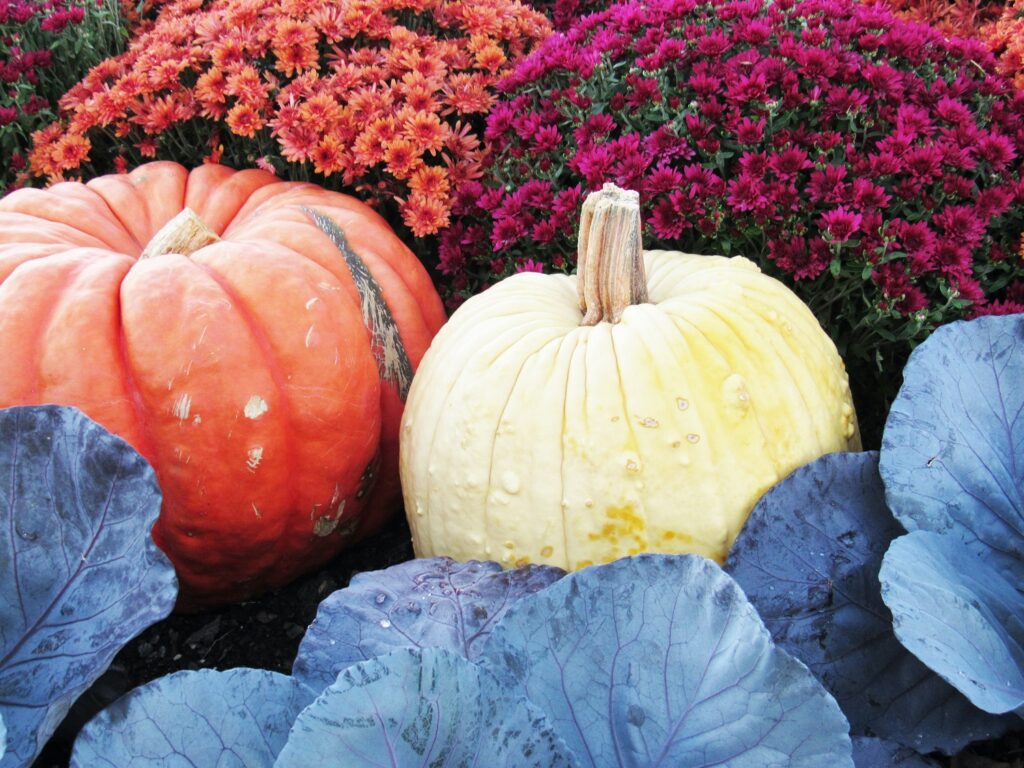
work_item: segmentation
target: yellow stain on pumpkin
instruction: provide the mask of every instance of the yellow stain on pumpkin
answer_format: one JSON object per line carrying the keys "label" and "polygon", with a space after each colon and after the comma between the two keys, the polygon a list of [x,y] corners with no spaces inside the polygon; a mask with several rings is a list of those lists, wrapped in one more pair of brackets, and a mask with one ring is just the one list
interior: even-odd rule
{"label": "yellow stain on pumpkin", "polygon": [[602,526],[599,532],[593,532],[587,535],[590,541],[605,541],[618,551],[620,540],[625,539],[632,540],[631,543],[641,551],[648,547],[648,535],[646,522],[641,516],[637,514],[633,505],[627,504],[620,506],[610,506],[606,508],[605,513],[607,520]]}

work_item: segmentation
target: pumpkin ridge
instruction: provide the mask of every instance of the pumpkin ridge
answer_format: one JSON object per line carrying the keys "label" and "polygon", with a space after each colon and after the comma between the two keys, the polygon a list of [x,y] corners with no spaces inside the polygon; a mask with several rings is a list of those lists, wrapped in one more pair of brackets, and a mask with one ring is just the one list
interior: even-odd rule
{"label": "pumpkin ridge", "polygon": [[[74,282],[82,267],[82,263],[76,260],[65,264],[71,269],[67,271],[62,271],[62,279],[60,289],[54,300],[50,302],[46,309],[46,313],[37,326],[39,330],[32,346],[31,369],[34,373],[31,399],[25,402],[32,403],[41,402],[42,386],[40,379],[40,371],[42,358],[43,342],[51,328],[57,311]],[[78,249],[71,249],[57,256],[66,256],[72,251]]]}
{"label": "pumpkin ridge", "polygon": [[[94,240],[95,243],[88,245],[79,245],[74,247],[95,247],[119,253],[123,252],[120,247],[114,244],[91,229],[81,229],[77,223],[77,217],[70,219],[63,215],[58,203],[53,202],[54,193],[50,190],[29,188],[20,191],[19,200],[29,199],[31,212],[19,206],[12,208],[2,207],[3,212],[20,214],[52,224],[69,228]],[[87,186],[78,182],[64,182],[70,185],[75,185],[88,192],[92,199],[87,201],[79,197],[72,197],[73,202],[88,206],[101,203],[110,215],[111,223],[116,225],[131,243],[138,245],[137,240],[127,228],[104,198]],[[36,207],[37,198],[39,203]]]}
{"label": "pumpkin ridge", "polygon": [[[587,394],[585,361],[586,357],[587,335],[570,333],[563,337],[563,341],[573,338],[574,346],[566,370],[565,391],[563,397],[562,424],[561,430],[563,437],[560,447],[560,469],[559,476],[563,494],[566,487],[566,443],[564,436],[568,434],[568,412],[570,389],[570,382],[576,357],[582,347],[583,362],[582,367],[582,390],[579,403],[582,413],[586,413]],[[569,554],[569,544],[568,527],[565,520],[565,512],[562,513],[563,561],[567,563],[573,562]]]}
{"label": "pumpkin ridge", "polygon": [[[508,406],[513,400],[513,395],[530,361],[535,358],[553,342],[561,342],[565,336],[556,336],[546,340],[539,346],[529,351],[521,360],[508,394],[503,403],[497,418],[493,437],[491,443],[490,470],[487,477],[487,485],[483,497],[484,540],[488,542],[491,540],[490,515],[489,516],[491,490],[493,483],[495,460],[495,454],[498,432]],[[522,339],[528,338],[524,336],[513,342],[513,346]]]}
{"label": "pumpkin ridge", "polygon": [[[127,338],[123,320],[124,316],[121,295],[121,287],[119,284],[119,299],[117,303],[118,317],[117,321],[118,333],[118,355],[122,368],[121,374],[129,397],[130,409],[137,428],[136,434],[140,435],[142,445],[133,446],[155,467],[155,443],[147,426],[146,410],[142,395],[136,381],[134,370],[129,361]],[[122,277],[122,283],[129,273],[130,269]]]}
{"label": "pumpkin ridge", "polygon": [[[733,369],[732,360],[722,352],[719,345],[714,342],[703,330],[700,323],[670,312],[669,316],[679,332],[681,337],[689,348],[685,333],[679,326],[680,321],[684,323],[702,337],[710,349],[714,351],[726,367]],[[784,463],[777,454],[771,436],[766,433],[761,416],[761,411],[755,404],[752,408],[760,434],[764,439],[764,444],[772,465],[778,475],[778,467]],[[697,307],[710,314],[723,323],[737,340],[743,349],[749,349],[750,345],[736,332],[732,325],[726,322],[719,313],[698,297],[698,301],[692,301],[691,305]],[[790,369],[780,361],[791,379]],[[804,401],[804,407],[805,413],[807,407]]]}
{"label": "pumpkin ridge", "polygon": [[316,209],[304,206],[300,208],[332,242],[341,255],[360,298],[360,309],[364,324],[371,335],[371,349],[377,365],[381,382],[394,385],[402,402],[406,401],[414,370],[397,322],[380,285],[366,262],[349,243],[340,225],[330,217]]}
{"label": "pumpkin ridge", "polygon": [[[641,463],[641,472],[647,473],[645,457],[641,453],[641,442],[638,438],[627,399],[626,387],[622,375],[619,353],[616,347],[616,329],[622,333],[628,330],[646,350],[646,344],[643,344],[643,336],[627,326],[620,327],[621,323],[612,325],[609,329],[609,338],[612,358],[619,384],[618,388],[623,407],[622,417],[628,429],[632,444]],[[650,518],[646,503],[639,503],[635,513],[643,519],[645,535],[647,542],[643,548],[644,552],[650,545],[649,535],[650,525]],[[649,484],[645,482],[639,497],[641,502],[645,502]]]}
{"label": "pumpkin ridge", "polygon": [[[279,405],[274,410],[275,416],[291,426],[295,422],[285,380],[279,368],[266,332],[257,321],[256,317],[226,279],[209,265],[190,259],[190,262],[203,271],[220,289],[229,301],[243,323],[248,329],[263,359],[270,377],[278,394]],[[291,429],[287,428],[281,431],[285,464],[290,469],[294,469],[296,452],[294,448]],[[289,484],[289,507],[295,507],[297,493],[294,484]],[[288,557],[289,553],[282,551],[278,551],[278,560]],[[289,477],[294,478],[297,474],[290,470]]]}
{"label": "pumpkin ridge", "polygon": [[[82,184],[82,188],[88,191],[98,204],[101,204],[110,214],[113,219],[121,228],[126,236],[133,242],[140,253],[143,247],[125,225],[121,218],[105,198],[86,184]],[[129,254],[125,254],[133,257],[138,254]],[[117,251],[118,249],[111,247],[111,249]]]}
{"label": "pumpkin ridge", "polygon": [[[784,356],[778,353],[778,349],[774,342],[774,337],[769,336],[767,340],[768,348],[787,376],[792,389],[796,391],[803,406],[802,413],[810,415],[814,412],[801,385],[790,364]],[[727,327],[743,348],[749,349],[753,346],[747,342],[725,315],[707,302],[702,302],[702,306],[709,312],[714,315]],[[818,451],[821,452],[823,447],[814,420],[810,419],[810,425],[814,435]],[[740,313],[747,310],[741,301],[734,306],[727,307],[730,312]],[[788,345],[790,353],[794,351],[794,346]],[[803,357],[797,352],[796,357]],[[767,444],[772,445],[769,439]]]}

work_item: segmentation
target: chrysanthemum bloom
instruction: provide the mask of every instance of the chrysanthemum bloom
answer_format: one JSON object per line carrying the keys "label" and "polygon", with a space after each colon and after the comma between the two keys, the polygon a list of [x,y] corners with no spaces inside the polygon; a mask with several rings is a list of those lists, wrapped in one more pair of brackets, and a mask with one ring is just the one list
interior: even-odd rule
{"label": "chrysanthemum bloom", "polygon": [[354,0],[325,4],[308,0],[176,0],[161,5],[153,24],[143,27],[124,56],[104,63],[64,96],[65,117],[56,130],[37,134],[31,168],[52,179],[83,168],[93,173],[108,170],[106,157],[167,157],[189,165],[213,159],[239,167],[259,162],[288,178],[307,179],[355,193],[380,206],[394,205],[393,223],[404,223],[417,236],[431,235],[447,224],[456,188],[479,176],[486,148],[479,139],[483,117],[494,102],[495,80],[511,71],[512,64],[551,32],[547,20],[516,0]]}

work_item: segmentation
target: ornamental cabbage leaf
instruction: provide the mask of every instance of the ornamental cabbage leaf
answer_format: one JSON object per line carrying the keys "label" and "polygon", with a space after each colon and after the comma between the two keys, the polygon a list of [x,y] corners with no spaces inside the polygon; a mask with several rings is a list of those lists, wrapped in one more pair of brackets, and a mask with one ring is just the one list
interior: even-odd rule
{"label": "ornamental cabbage leaf", "polygon": [[0,477],[7,478],[0,497],[0,709],[7,729],[7,752],[0,760],[2,768],[30,765],[77,698],[104,672],[118,650],[143,629],[170,614],[178,591],[174,568],[153,542],[149,532],[160,510],[161,498],[153,470],[135,450],[72,407],[34,406],[0,410]]}
{"label": "ornamental cabbage leaf", "polygon": [[837,704],[805,666],[775,646],[760,619],[735,582],[714,563],[698,556],[641,555],[578,571],[512,606],[487,640],[481,660],[511,690],[523,691],[548,716],[584,766],[732,766],[853,767],[848,725]]}
{"label": "ornamental cabbage leaf", "polygon": [[1012,558],[997,552],[979,553],[956,537],[927,531],[916,531],[893,542],[881,569],[884,599],[893,612],[896,635],[914,654],[937,670],[982,709],[991,712],[1015,711],[1024,716],[1024,640],[1022,579]]}
{"label": "ornamental cabbage leaf", "polygon": [[130,691],[93,718],[76,738],[70,768],[93,768],[100,765],[112,768],[189,768],[193,766],[216,766],[220,768],[271,768],[297,716],[315,697],[315,693],[294,678],[267,670],[240,668],[225,671],[203,670],[173,673]]}
{"label": "ornamental cabbage leaf", "polygon": [[340,671],[350,665],[399,648],[442,647],[474,660],[479,654],[483,642],[505,611],[522,596],[538,591],[565,575],[563,570],[548,566],[533,565],[505,571],[495,561],[458,563],[447,557],[411,560],[382,570],[357,574],[347,587],[331,594],[321,603],[316,617],[303,638],[293,668],[293,674],[315,690],[322,690],[335,681]]}
{"label": "ornamental cabbage leaf", "polygon": [[544,715],[521,696],[509,696],[492,675],[462,656],[442,648],[404,649],[349,666],[298,718],[274,768],[305,768],[318,765],[337,765],[341,754],[346,768],[442,765],[463,768],[570,768],[577,763]]}
{"label": "ornamental cabbage leaf", "polygon": [[905,532],[886,506],[876,452],[828,454],[796,470],[761,497],[735,542],[724,567],[745,591],[778,645],[805,663],[838,701],[851,726],[851,733],[885,737],[922,752],[940,750],[951,755],[973,741],[1000,735],[1010,727],[1014,719],[985,714],[912,654],[896,639],[890,614],[882,599],[878,571],[891,541]]}
{"label": "ornamental cabbage leaf", "polygon": [[1024,317],[1019,314],[952,323],[936,330],[911,356],[904,371],[904,383],[892,407],[883,436],[880,467],[889,506],[912,535],[894,543],[881,569],[883,597],[892,610],[897,637],[919,657],[985,711],[1024,713],[1024,625],[1019,618],[1024,614],[1024,471]]}

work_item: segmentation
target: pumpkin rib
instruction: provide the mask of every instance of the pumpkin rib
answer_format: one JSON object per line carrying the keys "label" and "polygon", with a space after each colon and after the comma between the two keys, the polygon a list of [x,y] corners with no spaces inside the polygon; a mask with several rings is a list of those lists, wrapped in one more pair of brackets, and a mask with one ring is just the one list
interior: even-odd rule
{"label": "pumpkin rib", "polygon": [[133,446],[153,465],[156,454],[155,442],[150,431],[147,426],[147,422],[142,394],[136,380],[134,370],[129,360],[127,338],[125,330],[123,309],[119,290],[118,306],[118,339],[119,353],[117,357],[121,362],[121,376],[129,396],[130,410],[135,421],[136,430],[139,440],[139,444]]}
{"label": "pumpkin rib", "polygon": [[[764,357],[761,347],[748,344],[743,335],[738,333],[733,325],[724,318],[721,313],[714,308],[713,304],[698,296],[696,301],[690,299],[689,306],[700,309],[715,317],[718,322],[732,334],[746,351],[744,355],[749,355],[752,351],[759,357]],[[699,324],[686,318],[688,325],[697,331],[718,354],[727,367],[733,367],[731,359],[723,353],[717,344],[704,333]],[[768,450],[777,466],[785,464],[781,457],[775,453],[771,437],[763,432]],[[773,362],[779,365],[789,378],[793,379],[792,371],[783,359],[777,355],[772,355]],[[796,388],[804,407],[797,410],[797,416],[809,413],[809,407],[802,391]],[[743,306],[741,302],[731,308],[739,307],[738,311],[743,311]],[[817,442],[817,429],[815,435]]]}
{"label": "pumpkin rib", "polygon": [[[646,459],[641,452],[641,442],[638,438],[631,416],[630,406],[620,363],[621,358],[617,348],[616,337],[629,331],[633,341],[643,344],[642,334],[633,333],[630,327],[612,323],[609,327],[609,333],[612,359],[619,383],[619,390],[623,407],[622,419],[627,424],[631,442],[641,463],[641,471],[646,472]],[[651,521],[648,512],[646,500],[649,485],[645,483],[639,496],[641,502],[638,506],[637,513],[643,519],[645,532],[649,530]]]}
{"label": "pumpkin rib", "polygon": [[[255,315],[225,278],[209,265],[196,260],[191,260],[193,264],[204,272],[221,290],[234,308],[243,324],[248,329],[265,364],[267,372],[276,389],[280,402],[280,420],[290,425],[295,421],[290,400],[287,396],[287,384],[278,367],[268,335],[258,321]],[[281,430],[284,452],[287,458],[283,463],[294,470],[296,453],[291,435],[291,430],[286,428]],[[298,496],[296,487],[290,486],[289,491],[290,506],[294,507]],[[294,471],[288,475],[294,477]]]}
{"label": "pumpkin rib", "polygon": [[32,345],[31,362],[29,369],[35,373],[31,396],[26,402],[47,402],[40,400],[43,388],[40,378],[40,372],[42,356],[42,342],[49,332],[58,308],[69,289],[81,264],[68,264],[72,271],[63,274],[59,290],[54,299],[46,304],[44,313],[38,318],[39,322],[34,326],[37,330],[34,341]]}
{"label": "pumpkin rib", "polygon": [[[806,424],[800,427],[801,434],[805,433],[804,426],[809,427],[814,436],[819,453],[823,448],[821,436],[813,415],[815,411],[808,399],[800,378],[796,375],[789,359],[781,353],[774,337],[766,337],[758,332],[757,325],[752,326],[762,342],[767,342],[767,346],[772,350],[774,358],[785,372],[792,389],[798,393],[803,408],[797,410],[796,414],[791,413],[790,416],[798,418],[804,415]],[[714,315],[732,332],[734,336],[746,350],[746,354],[761,349],[762,345],[755,346],[748,343],[743,335],[738,332],[734,324],[728,318],[730,312],[740,315],[749,312],[742,302],[737,302],[728,306],[726,312],[704,303],[705,308]],[[794,353],[793,348],[788,346],[787,352]],[[798,353],[794,357],[801,357]]]}
{"label": "pumpkin rib", "polygon": [[140,245],[140,252],[159,229],[184,208],[185,189],[188,173],[184,167],[169,161],[155,161],[139,167],[127,174],[115,174],[96,177],[84,185],[101,197],[107,204],[123,227]]}
{"label": "pumpkin rib", "polygon": [[[291,185],[278,195],[264,201],[256,200],[243,206],[236,220],[225,232],[226,237],[233,236],[235,227],[244,228],[248,223],[257,221],[256,213],[267,214],[259,209],[265,205],[273,212],[286,212],[307,207],[321,210],[330,217],[345,231],[350,246],[359,254],[363,250],[370,250],[391,268],[397,281],[393,287],[396,295],[408,295],[417,307],[428,334],[435,333],[446,320],[442,303],[420,262],[377,212],[360,201],[344,194],[321,189],[305,183],[283,182]],[[256,199],[266,187],[253,194]],[[421,269],[410,269],[413,263]],[[358,223],[357,227],[350,226],[354,222]]]}
{"label": "pumpkin rib", "polygon": [[[491,441],[491,454],[490,469],[487,486],[483,497],[484,525],[485,540],[491,540],[490,490],[494,483],[494,460],[499,428],[509,405],[513,402],[514,396],[528,368],[534,360],[554,342],[561,343],[562,337],[555,335],[529,350],[520,360],[507,397],[503,401],[495,422],[494,436]],[[525,347],[525,340],[530,337],[523,335],[523,341]]]}
{"label": "pumpkin rib", "polygon": [[281,181],[271,173],[258,169],[233,170],[224,166],[206,163],[190,171],[185,183],[183,207],[191,208],[204,223],[220,237],[225,231],[255,192],[264,187]]}
{"label": "pumpkin rib", "polygon": [[38,216],[32,213],[12,210],[3,207],[0,200],[0,236],[4,244],[35,245],[63,245],[69,248],[81,247],[106,249],[106,244],[92,235],[79,229],[68,223],[44,220],[42,226]]}
{"label": "pumpkin rib", "polygon": [[[562,421],[561,429],[563,438],[560,444],[560,467],[559,476],[563,494],[567,486],[566,477],[566,466],[568,453],[564,436],[568,434],[567,428],[568,420],[570,385],[575,367],[574,362],[581,347],[584,347],[583,356],[582,384],[579,404],[582,414],[586,414],[587,397],[586,374],[585,365],[588,334],[571,331],[563,337],[563,341],[573,339],[574,345],[566,370],[565,387],[563,398]],[[569,539],[564,510],[563,509],[561,527],[563,543],[564,562],[571,562],[569,555]]]}
{"label": "pumpkin rib", "polygon": [[[19,268],[24,264],[58,255],[73,249],[56,243],[48,244],[46,248],[38,244],[31,243],[27,244],[17,243],[15,244],[0,244],[0,286]],[[29,249],[30,253],[17,253],[21,249]]]}
{"label": "pumpkin rib", "polygon": [[[125,253],[138,244],[102,197],[80,182],[64,182],[47,189],[26,188],[17,196],[5,198],[0,210],[31,216],[37,222],[41,221],[68,228],[74,232],[84,234],[95,240],[95,247]],[[102,220],[108,226],[98,226]]]}

